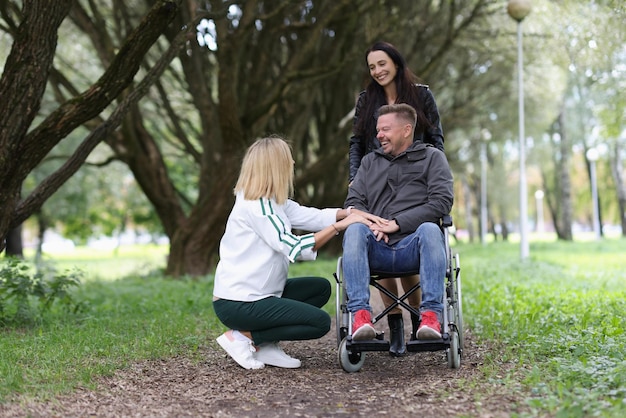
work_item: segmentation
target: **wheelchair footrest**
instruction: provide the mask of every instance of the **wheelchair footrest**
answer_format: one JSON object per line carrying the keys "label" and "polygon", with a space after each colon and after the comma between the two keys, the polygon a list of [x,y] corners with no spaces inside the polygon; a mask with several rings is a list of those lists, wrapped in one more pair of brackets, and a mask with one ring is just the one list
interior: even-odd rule
{"label": "wheelchair footrest", "polygon": [[439,351],[446,349],[450,347],[450,339],[448,334],[444,334],[442,339],[428,340],[411,340],[406,343],[407,352]]}
{"label": "wheelchair footrest", "polygon": [[348,337],[346,346],[347,350],[356,352],[375,351],[388,351],[390,347],[390,343],[387,341],[379,339],[369,340],[352,341],[351,337]]}

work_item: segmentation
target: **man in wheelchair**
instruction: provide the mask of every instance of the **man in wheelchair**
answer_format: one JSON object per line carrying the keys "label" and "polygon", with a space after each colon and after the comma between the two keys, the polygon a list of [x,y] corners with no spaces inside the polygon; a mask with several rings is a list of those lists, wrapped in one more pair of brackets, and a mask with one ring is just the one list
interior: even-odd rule
{"label": "man in wheelchair", "polygon": [[420,307],[421,323],[416,335],[418,339],[442,339],[440,324],[443,310],[444,284],[447,264],[444,234],[439,223],[442,217],[449,214],[453,203],[453,179],[445,154],[436,148],[421,142],[413,142],[413,133],[416,123],[416,112],[411,106],[404,104],[393,104],[380,107],[376,130],[381,147],[365,156],[354,180],[350,186],[344,207],[359,209],[389,220],[385,226],[354,223],[346,229],[343,241],[343,271],[348,299],[347,308],[353,316],[352,341],[375,339],[377,332],[372,324],[369,286],[371,274],[392,277],[419,272],[422,292],[422,301]]}

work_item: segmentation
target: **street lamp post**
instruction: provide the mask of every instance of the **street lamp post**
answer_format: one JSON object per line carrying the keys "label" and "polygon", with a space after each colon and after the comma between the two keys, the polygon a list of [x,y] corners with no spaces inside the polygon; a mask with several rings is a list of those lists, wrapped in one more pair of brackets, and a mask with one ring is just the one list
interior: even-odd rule
{"label": "street lamp post", "polygon": [[518,64],[518,93],[519,99],[518,103],[519,117],[519,150],[520,154],[519,158],[520,206],[520,258],[523,260],[529,257],[527,206],[528,205],[525,159],[524,107],[523,72],[522,24],[524,18],[530,13],[531,9],[530,0],[509,0],[507,8],[507,12],[513,19],[517,21]]}
{"label": "street lamp post", "polygon": [[601,234],[599,216],[599,212],[598,191],[597,186],[596,163],[599,157],[598,152],[596,148],[590,148],[586,153],[587,158],[590,163],[590,178],[592,194],[593,216],[593,225],[594,235],[596,240],[601,240]]}

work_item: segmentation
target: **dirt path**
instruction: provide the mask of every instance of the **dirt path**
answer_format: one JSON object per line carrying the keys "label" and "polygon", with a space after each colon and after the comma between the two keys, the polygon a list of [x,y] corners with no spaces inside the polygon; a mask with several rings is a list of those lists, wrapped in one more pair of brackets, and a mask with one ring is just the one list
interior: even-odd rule
{"label": "dirt path", "polygon": [[208,341],[203,353],[205,361],[195,363],[183,357],[138,363],[108,378],[100,379],[97,391],[81,389],[71,394],[43,402],[21,400],[11,404],[0,405],[0,417],[296,417],[335,417],[385,416],[394,417],[416,416],[423,417],[461,416],[482,417],[507,417],[515,413],[528,412],[522,403],[522,396],[488,381],[479,370],[484,358],[485,348],[477,346],[469,331],[466,335],[466,347],[460,370],[449,370],[444,352],[413,353],[399,359],[382,352],[367,353],[364,365],[359,372],[349,374],[343,371],[338,362],[334,328],[321,340],[281,343],[286,352],[302,360],[302,369],[292,370],[269,367],[254,371],[244,370],[224,354],[215,341]]}
{"label": "dirt path", "polygon": [[401,417],[415,414],[422,417],[460,416],[491,417],[506,417],[521,410],[515,406],[522,400],[519,395],[502,392],[502,388],[485,381],[478,368],[483,356],[469,337],[460,370],[450,370],[443,352],[410,354],[400,359],[393,359],[385,353],[368,353],[360,373],[346,374],[339,366],[333,332],[324,338],[316,341],[283,343],[286,352],[302,360],[303,366],[298,370],[271,368],[255,371],[246,371],[227,358],[212,341],[206,349],[206,361],[196,364],[184,358],[142,362],[100,381],[98,391],[83,390],[45,402],[24,402],[0,406],[0,416],[5,417],[209,417],[273,417],[386,416]]}

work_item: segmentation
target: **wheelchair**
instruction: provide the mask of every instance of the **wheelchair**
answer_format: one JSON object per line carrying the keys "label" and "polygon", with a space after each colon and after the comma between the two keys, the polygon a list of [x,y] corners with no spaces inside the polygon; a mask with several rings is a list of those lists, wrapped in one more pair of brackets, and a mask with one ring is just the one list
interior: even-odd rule
{"label": "wheelchair", "polygon": [[[442,218],[440,225],[444,234],[447,264],[444,282],[444,306],[442,318],[442,338],[437,340],[411,340],[405,343],[407,352],[445,351],[449,368],[456,369],[460,367],[464,343],[461,288],[460,261],[458,253],[452,253],[449,242],[449,228],[453,225],[452,217],[448,215]],[[391,343],[385,339],[384,332],[378,332],[374,340],[364,341],[352,341],[352,316],[347,307],[347,297],[342,268],[342,257],[338,257],[336,272],[333,274],[336,282],[336,331],[339,362],[344,371],[352,373],[360,370],[365,360],[365,353],[369,351],[388,351]],[[398,306],[419,317],[419,311],[404,301],[413,293],[420,289],[420,282],[401,295],[395,295],[383,287],[377,280],[391,277],[371,272],[370,285],[390,297],[394,302],[376,315],[372,314],[372,322],[375,324],[383,318],[394,308]],[[420,272],[406,272],[404,276],[414,275]],[[403,277],[395,274],[393,277]]]}

